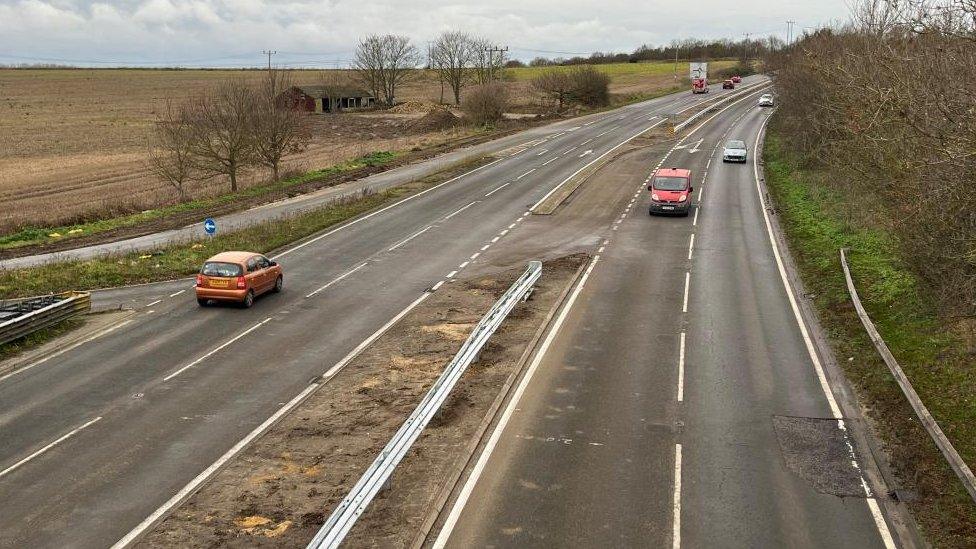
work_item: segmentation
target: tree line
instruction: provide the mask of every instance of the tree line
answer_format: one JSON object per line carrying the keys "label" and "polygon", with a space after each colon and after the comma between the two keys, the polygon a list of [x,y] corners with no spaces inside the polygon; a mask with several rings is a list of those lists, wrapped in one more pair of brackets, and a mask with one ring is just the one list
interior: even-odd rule
{"label": "tree line", "polygon": [[[595,65],[617,63],[635,63],[647,61],[688,60],[731,58],[762,58],[774,51],[781,49],[784,45],[782,40],[773,36],[761,39],[746,39],[735,41],[728,39],[707,40],[692,38],[671,41],[668,45],[656,46],[643,45],[628,53],[613,53],[595,52],[587,56],[559,57],[551,58],[539,56],[531,60],[527,66],[548,66]],[[526,66],[521,62],[513,62],[511,66]]]}
{"label": "tree line", "polygon": [[895,237],[905,260],[933,290],[932,296],[950,316],[976,316],[976,149],[976,117],[972,116],[976,102],[976,2],[966,0],[935,6],[923,0],[862,0],[857,4],[855,21],[842,28],[817,30],[787,48],[768,57],[769,68],[777,70],[779,106],[774,129],[783,135],[782,144],[806,165],[828,172],[824,183],[857,207],[848,214],[873,226],[879,225]]}

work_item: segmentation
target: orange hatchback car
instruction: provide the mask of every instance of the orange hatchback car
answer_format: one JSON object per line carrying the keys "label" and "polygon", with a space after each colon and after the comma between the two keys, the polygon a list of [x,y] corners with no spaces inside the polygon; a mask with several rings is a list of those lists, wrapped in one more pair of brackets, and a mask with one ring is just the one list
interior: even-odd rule
{"label": "orange hatchback car", "polygon": [[253,306],[255,297],[266,292],[281,292],[283,277],[281,266],[262,255],[249,252],[232,251],[217,254],[207,260],[196,278],[195,290],[198,303],[202,306],[208,305],[211,300],[238,302],[246,308]]}

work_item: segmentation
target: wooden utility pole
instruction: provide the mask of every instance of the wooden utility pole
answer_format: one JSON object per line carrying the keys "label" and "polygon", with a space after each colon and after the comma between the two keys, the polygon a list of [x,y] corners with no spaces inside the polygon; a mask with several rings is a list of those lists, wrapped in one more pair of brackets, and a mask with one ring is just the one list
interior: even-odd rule
{"label": "wooden utility pole", "polygon": [[489,81],[492,81],[494,78],[494,56],[496,52],[501,54],[500,63],[504,60],[504,53],[508,51],[509,47],[500,48],[493,46],[484,49],[489,55]]}
{"label": "wooden utility pole", "polygon": [[267,66],[269,75],[272,69],[271,62],[271,56],[277,53],[276,51],[268,50],[264,50],[263,49],[262,54],[267,55],[268,59],[268,63]]}

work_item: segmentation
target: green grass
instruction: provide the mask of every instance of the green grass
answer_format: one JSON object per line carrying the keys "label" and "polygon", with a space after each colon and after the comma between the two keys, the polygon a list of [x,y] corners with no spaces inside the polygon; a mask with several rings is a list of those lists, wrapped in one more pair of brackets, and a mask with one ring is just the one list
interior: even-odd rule
{"label": "green grass", "polygon": [[474,160],[463,162],[417,181],[391,188],[381,193],[367,194],[356,199],[334,204],[298,215],[275,220],[242,230],[195,241],[163,247],[152,252],[132,253],[83,261],[73,261],[5,271],[0,271],[0,299],[38,295],[69,290],[84,290],[171,279],[195,274],[205,259],[221,251],[230,250],[244,250],[267,253],[310,235],[443,181],[454,175],[474,168],[488,161],[485,156]]}
{"label": "green grass", "polygon": [[257,197],[341,173],[367,167],[382,166],[395,160],[402,153],[383,151],[369,154],[341,164],[283,179],[279,181],[250,187],[235,193],[229,193],[210,198],[200,199],[180,204],[145,211],[135,214],[99,220],[81,224],[45,228],[29,227],[8,235],[0,236],[0,250],[11,249],[100,233],[120,228],[128,227],[163,218],[170,215],[198,210],[202,211],[243,198]]}
{"label": "green grass", "polygon": [[[592,65],[596,68],[606,73],[611,77],[632,76],[655,76],[672,74],[675,70],[673,61],[650,61],[637,63],[615,63]],[[540,67],[519,67],[505,70],[514,80],[529,80],[548,70],[553,69],[561,71],[567,71],[572,70],[574,66],[544,66]],[[709,60],[710,72],[735,64],[734,60],[724,60]],[[689,61],[678,61],[677,71],[680,76],[686,77],[689,73]]]}
{"label": "green grass", "polygon": [[1,345],[0,346],[0,362],[18,355],[26,351],[37,347],[52,340],[68,333],[80,327],[84,324],[84,320],[80,318],[72,318],[63,321],[57,324],[34,332],[17,340]]}
{"label": "green grass", "polygon": [[777,136],[771,131],[764,154],[766,179],[807,290],[815,295],[815,302],[837,356],[877,426],[902,486],[919,492],[919,502],[909,505],[930,542],[937,546],[976,547],[976,507],[918,421],[858,319],[849,298],[839,259],[839,248],[850,248],[848,259],[856,287],[867,311],[921,398],[964,459],[973,465],[976,461],[976,361],[963,339],[941,316],[918,279],[900,259],[899,244],[881,229],[859,224],[842,196],[821,183],[827,175],[799,169],[780,145]]}

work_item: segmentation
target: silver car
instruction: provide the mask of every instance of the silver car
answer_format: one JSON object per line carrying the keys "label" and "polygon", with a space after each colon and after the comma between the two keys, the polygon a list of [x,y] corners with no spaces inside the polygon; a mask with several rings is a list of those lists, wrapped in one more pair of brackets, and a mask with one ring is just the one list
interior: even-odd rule
{"label": "silver car", "polygon": [[763,107],[770,107],[774,106],[774,99],[772,94],[767,93],[760,96],[758,100],[758,106]]}
{"label": "silver car", "polygon": [[723,162],[747,162],[747,147],[744,141],[732,139],[728,141],[725,146],[723,153]]}

